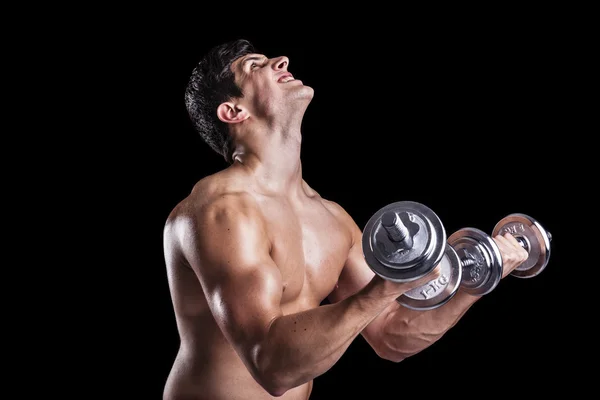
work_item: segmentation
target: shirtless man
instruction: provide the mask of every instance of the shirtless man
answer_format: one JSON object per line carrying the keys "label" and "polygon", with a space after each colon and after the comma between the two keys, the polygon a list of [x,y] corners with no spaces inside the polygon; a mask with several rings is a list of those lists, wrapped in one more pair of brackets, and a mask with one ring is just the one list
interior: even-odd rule
{"label": "shirtless man", "polygon": [[[361,246],[361,230],[346,211],[333,201],[323,198],[303,180],[300,156],[302,118],[313,96],[313,89],[291,75],[287,57],[269,58],[256,52],[247,41],[235,41],[213,49],[193,72],[185,97],[191,119],[206,142],[231,164],[223,170],[201,179],[169,215],[164,231],[164,250],[169,283],[180,339],[180,347],[164,389],[164,400],[202,399],[219,400],[308,399],[312,389],[312,381],[332,367],[359,333],[380,357],[396,363],[427,348],[452,327],[478,298],[459,291],[445,306],[425,312],[414,311],[401,306],[394,300],[400,295],[435,278],[440,273],[435,270],[427,276],[408,284],[393,283],[376,276],[365,262]],[[495,238],[502,252],[506,276],[526,258],[526,253],[511,235]]]}

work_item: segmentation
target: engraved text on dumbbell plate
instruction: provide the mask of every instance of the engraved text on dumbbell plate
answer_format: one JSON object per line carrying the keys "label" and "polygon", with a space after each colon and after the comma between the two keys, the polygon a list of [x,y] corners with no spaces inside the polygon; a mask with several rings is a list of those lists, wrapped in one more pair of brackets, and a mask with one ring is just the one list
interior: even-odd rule
{"label": "engraved text on dumbbell plate", "polygon": [[422,286],[410,290],[405,293],[405,296],[415,299],[428,299],[433,297],[445,290],[450,280],[452,266],[447,258],[443,258],[440,264],[440,275],[437,279],[433,280]]}

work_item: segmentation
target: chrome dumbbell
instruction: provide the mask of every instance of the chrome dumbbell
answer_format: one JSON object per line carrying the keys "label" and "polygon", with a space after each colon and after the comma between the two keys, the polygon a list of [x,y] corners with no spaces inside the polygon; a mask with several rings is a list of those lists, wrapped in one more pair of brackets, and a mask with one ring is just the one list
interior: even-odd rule
{"label": "chrome dumbbell", "polygon": [[[495,241],[486,233],[474,228],[462,228],[448,238],[448,242],[458,253],[463,271],[463,275],[460,285],[466,292],[476,295],[484,295],[492,291],[498,284],[503,274],[503,265],[501,255]],[[511,234],[528,253],[527,259],[511,272],[511,276],[522,278],[528,278],[536,276],[546,268],[550,259],[552,235],[535,219],[525,214],[515,213],[505,217],[498,222],[492,232],[492,236],[503,235],[507,233]]]}
{"label": "chrome dumbbell", "polygon": [[[478,229],[467,227],[459,230],[446,239],[445,229],[439,218],[432,210],[420,203],[406,201],[394,203],[382,208],[371,217],[363,232],[363,249],[366,261],[374,272],[386,279],[399,282],[415,280],[429,273],[439,264],[440,268],[440,276],[424,285],[413,289],[400,296],[397,301],[405,307],[417,310],[426,310],[436,308],[446,303],[455,295],[459,288],[474,295],[485,295],[497,286],[503,274],[503,264],[500,251],[493,237]],[[526,214],[510,214],[497,223],[491,235],[511,233],[529,254],[528,258],[510,274],[518,277],[525,278],[536,276],[545,268],[549,261],[551,234],[543,228],[541,224]]]}
{"label": "chrome dumbbell", "polygon": [[462,272],[458,255],[447,243],[446,231],[439,217],[428,207],[420,203],[411,201],[400,201],[386,206],[377,211],[368,221],[363,231],[363,250],[366,262],[374,272],[385,279],[397,282],[406,282],[418,279],[429,273],[439,264],[441,269],[439,277],[420,288],[426,295],[419,295],[414,289],[400,296],[397,301],[408,308],[425,309],[437,307],[449,300],[459,287]]}
{"label": "chrome dumbbell", "polygon": [[[509,232],[524,249],[528,251],[528,258],[510,273],[514,277],[527,278],[536,276],[544,270],[548,264],[550,256],[550,243],[553,237],[538,221],[525,214],[515,213],[505,217],[496,224],[491,236],[483,231],[476,228],[468,227],[460,229],[448,237],[447,242],[458,257],[448,257],[449,260],[459,260],[450,268],[461,268],[461,278],[458,285],[464,291],[473,295],[482,296],[491,292],[499,283],[503,275],[503,260],[499,249],[492,236],[502,235]],[[421,310],[436,308],[446,303],[457,292],[456,288],[438,288],[439,282],[433,282],[412,290],[405,295],[414,300],[409,304],[405,304],[411,308]]]}

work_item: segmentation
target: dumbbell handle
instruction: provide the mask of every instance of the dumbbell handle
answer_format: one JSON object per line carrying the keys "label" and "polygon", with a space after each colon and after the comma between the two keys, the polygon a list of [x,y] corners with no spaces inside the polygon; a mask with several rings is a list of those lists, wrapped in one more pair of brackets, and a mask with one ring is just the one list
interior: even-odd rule
{"label": "dumbbell handle", "polygon": [[407,226],[403,223],[401,219],[396,213],[392,211],[388,211],[382,215],[381,224],[388,234],[389,239],[392,241],[400,244],[401,243],[407,248],[411,248],[413,244],[412,236]]}
{"label": "dumbbell handle", "polygon": [[521,237],[515,237],[515,238],[520,245],[526,250],[529,251],[529,245],[525,239]]}
{"label": "dumbbell handle", "polygon": [[475,260],[467,258],[460,258],[461,266],[461,268],[465,268],[473,265],[477,263]]}

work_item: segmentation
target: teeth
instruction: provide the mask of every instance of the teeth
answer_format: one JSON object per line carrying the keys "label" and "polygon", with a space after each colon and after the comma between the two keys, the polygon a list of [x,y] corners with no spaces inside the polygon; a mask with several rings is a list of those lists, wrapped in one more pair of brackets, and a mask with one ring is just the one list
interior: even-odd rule
{"label": "teeth", "polygon": [[282,83],[286,83],[295,79],[292,77],[286,77],[281,80]]}

